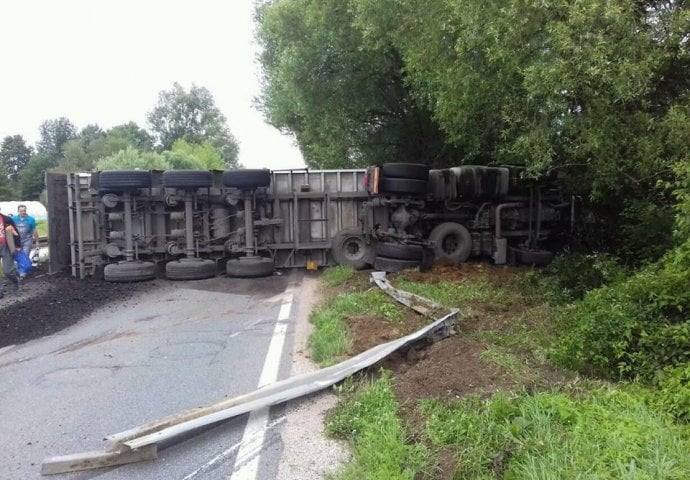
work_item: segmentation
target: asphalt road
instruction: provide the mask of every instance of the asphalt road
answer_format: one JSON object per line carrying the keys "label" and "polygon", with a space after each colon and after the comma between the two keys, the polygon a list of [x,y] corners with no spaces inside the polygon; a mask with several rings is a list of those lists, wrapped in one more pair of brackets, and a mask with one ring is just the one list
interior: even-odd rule
{"label": "asphalt road", "polygon": [[[295,322],[303,299],[301,270],[279,276],[248,280],[220,277],[201,281],[176,283],[157,280],[160,286],[121,305],[112,305],[99,310],[72,327],[57,334],[20,345],[0,355],[0,480],[41,478],[40,465],[44,457],[105,449],[104,437],[156,419],[254,390],[264,378],[282,379],[289,376],[294,361]],[[158,459],[154,461],[52,477],[71,480],[168,479],[202,480],[225,479],[264,479],[277,478],[283,450],[283,431],[289,423],[283,406],[255,414],[262,443],[258,452],[246,446],[257,439],[257,429],[246,428],[248,414],[210,428],[206,431],[159,446]],[[270,366],[266,359],[279,316],[287,317],[288,325],[276,365]]]}

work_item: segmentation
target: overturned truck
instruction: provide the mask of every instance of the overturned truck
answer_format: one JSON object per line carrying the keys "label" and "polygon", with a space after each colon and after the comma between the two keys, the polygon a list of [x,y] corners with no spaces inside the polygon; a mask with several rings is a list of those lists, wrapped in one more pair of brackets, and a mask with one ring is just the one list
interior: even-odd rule
{"label": "overturned truck", "polygon": [[47,174],[51,271],[70,270],[76,278],[102,274],[107,281],[122,282],[148,280],[162,275],[174,281],[209,278],[223,271],[232,277],[257,277],[271,274],[275,268],[305,267],[310,269],[337,264],[395,272],[406,268],[425,267],[436,259],[458,264],[472,257],[490,257],[496,264],[517,263],[542,265],[554,256],[547,243],[572,228],[574,206],[572,199],[564,195],[555,176],[536,180],[524,178],[521,166],[465,166],[436,170],[420,164],[391,163],[364,169],[315,171],[306,169],[275,171],[261,169],[218,171],[185,170],[155,171],[105,171],[89,173]]}

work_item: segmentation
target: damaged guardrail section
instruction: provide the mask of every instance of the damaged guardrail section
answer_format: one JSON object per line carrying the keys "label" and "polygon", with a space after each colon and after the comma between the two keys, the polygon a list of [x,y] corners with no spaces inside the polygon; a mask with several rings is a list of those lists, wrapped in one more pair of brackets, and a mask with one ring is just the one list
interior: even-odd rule
{"label": "damaged guardrail section", "polygon": [[245,413],[285,402],[326,388],[365,368],[369,367],[400,348],[424,338],[436,340],[452,335],[458,309],[448,310],[426,298],[396,289],[389,283],[384,272],[372,272],[372,279],[381,289],[396,300],[423,315],[433,317],[438,312],[443,312],[429,324],[420,330],[396,340],[381,344],[343,362],[317,371],[289,378],[261,388],[249,393],[225,400],[209,406],[191,410],[108,436],[110,446],[107,450],[88,452],[45,458],[41,466],[41,474],[45,475],[108,467],[157,458],[157,443]]}

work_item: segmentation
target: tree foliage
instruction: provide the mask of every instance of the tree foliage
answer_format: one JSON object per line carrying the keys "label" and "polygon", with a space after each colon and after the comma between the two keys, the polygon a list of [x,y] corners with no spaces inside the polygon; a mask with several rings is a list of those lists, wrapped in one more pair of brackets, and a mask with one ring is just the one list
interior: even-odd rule
{"label": "tree foliage", "polygon": [[211,93],[205,88],[192,85],[188,93],[180,84],[174,83],[172,90],[160,92],[157,104],[147,117],[152,132],[163,150],[170,150],[176,140],[184,140],[189,143],[200,145],[207,142],[219,151],[226,166],[230,167],[236,165],[239,149],[237,142],[228,129],[226,118],[217,107]]}
{"label": "tree foliage", "polygon": [[103,158],[96,162],[95,167],[96,170],[166,170],[170,166],[163,156],[155,152],[143,152],[132,147],[127,148],[109,156]]}
{"label": "tree foliage", "polygon": [[[173,145],[171,151],[165,153],[172,169],[189,169],[212,170],[224,170],[225,166],[222,158],[219,152],[210,143],[206,142],[202,144],[192,144],[184,140],[177,140]],[[187,160],[182,159],[187,158]]]}
{"label": "tree foliage", "polygon": [[77,130],[73,123],[68,119],[64,117],[60,117],[59,119],[47,120],[42,123],[39,129],[40,135],[40,139],[37,144],[37,153],[46,157],[49,161],[50,166],[56,166],[63,157],[64,147],[67,142],[77,137]]}
{"label": "tree foliage", "polygon": [[33,152],[33,148],[29,146],[21,135],[5,136],[0,147],[0,159],[2,170],[5,175],[15,175],[26,166]]}
{"label": "tree foliage", "polygon": [[64,149],[64,157],[56,169],[63,172],[90,171],[94,169],[97,161],[131,147],[141,151],[152,151],[153,145],[150,135],[144,130],[140,128],[133,121],[127,124],[116,126],[105,132],[96,125],[89,125],[82,130],[77,138],[66,143]]}
{"label": "tree foliage", "polygon": [[437,164],[447,163],[453,155],[427,110],[418,102],[405,85],[403,60],[399,51],[387,42],[368,38],[357,25],[354,0],[284,0],[263,5],[258,12],[260,23],[259,38],[264,48],[262,59],[265,74],[262,107],[270,123],[282,130],[295,135],[308,166],[326,168],[361,166],[393,159],[404,161],[420,161]]}

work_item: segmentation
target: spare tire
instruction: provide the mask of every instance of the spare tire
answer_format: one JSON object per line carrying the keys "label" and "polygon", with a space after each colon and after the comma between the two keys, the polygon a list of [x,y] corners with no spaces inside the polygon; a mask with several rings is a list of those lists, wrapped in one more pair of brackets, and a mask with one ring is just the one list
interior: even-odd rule
{"label": "spare tire", "polygon": [[429,173],[430,167],[424,164],[404,163],[390,163],[382,165],[381,169],[381,177],[419,180],[427,181],[429,177]]}
{"label": "spare tire", "polygon": [[270,186],[271,180],[271,174],[269,169],[244,169],[242,170],[231,170],[223,172],[222,179],[223,183],[226,187],[230,187],[244,189],[250,189]]}
{"label": "spare tire", "polygon": [[391,193],[413,195],[417,196],[426,195],[428,188],[428,181],[424,180],[383,177],[380,181],[380,191],[384,193]]}
{"label": "spare tire", "polygon": [[418,245],[411,245],[388,242],[378,242],[375,247],[376,255],[378,256],[397,259],[412,260],[422,260],[424,252],[422,247]]}
{"label": "spare tire", "polygon": [[215,277],[217,273],[217,266],[215,261],[209,259],[193,258],[183,258],[179,260],[172,260],[166,264],[166,277],[170,280],[197,280]]}
{"label": "spare tire", "polygon": [[234,277],[255,278],[269,276],[273,274],[274,268],[274,262],[271,258],[261,257],[255,257],[241,257],[237,259],[231,259],[226,262],[226,272],[229,277]]}
{"label": "spare tire", "polygon": [[434,243],[434,253],[437,260],[446,260],[456,264],[462,263],[468,259],[470,255],[472,246],[472,241],[471,234],[465,226],[454,222],[448,222],[437,225],[431,232],[428,239]]}
{"label": "spare tire", "polygon": [[104,193],[117,192],[142,188],[150,188],[152,183],[151,174],[149,171],[134,170],[106,170],[99,172],[98,176],[99,182],[99,191]]}
{"label": "spare tire", "polygon": [[546,266],[553,260],[554,256],[553,252],[545,250],[531,250],[520,248],[514,248],[515,259],[517,263],[525,265],[536,266]]}
{"label": "spare tire", "polygon": [[374,269],[380,271],[390,272],[392,273],[399,272],[406,269],[414,269],[420,267],[421,261],[419,260],[411,260],[395,259],[377,256],[374,262]]}
{"label": "spare tire", "polygon": [[185,189],[208,188],[212,186],[212,174],[210,171],[202,170],[169,170],[162,173],[162,183],[165,188],[178,188]]}
{"label": "spare tire", "polygon": [[372,247],[366,243],[364,236],[360,229],[356,227],[344,228],[333,237],[331,245],[331,253],[336,263],[353,267],[355,269],[360,270],[368,267],[370,263],[372,255]]}
{"label": "spare tire", "polygon": [[156,266],[154,262],[131,261],[118,262],[120,263],[109,264],[104,267],[104,280],[108,282],[120,283],[131,282],[138,282],[156,279]]}

